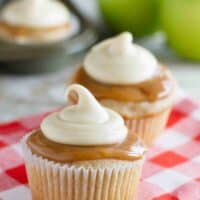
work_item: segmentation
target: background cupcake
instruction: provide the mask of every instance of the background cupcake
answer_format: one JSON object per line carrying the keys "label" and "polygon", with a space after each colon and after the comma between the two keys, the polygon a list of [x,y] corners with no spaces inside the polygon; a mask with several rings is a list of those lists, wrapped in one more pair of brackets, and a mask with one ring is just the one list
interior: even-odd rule
{"label": "background cupcake", "polygon": [[75,92],[78,98],[77,104],[69,106],[58,112],[51,114],[42,121],[41,130],[34,131],[23,139],[23,146],[25,157],[25,161],[33,200],[42,200],[57,199],[62,200],[66,199],[70,200],[74,199],[89,200],[97,199],[112,200],[120,199],[127,200],[133,200],[135,196],[141,170],[145,150],[134,136],[127,134],[127,129],[122,118],[115,112],[101,106],[87,89],[79,85],[70,85],[67,91],[67,97],[71,92]]}
{"label": "background cupcake", "polygon": [[0,38],[2,39],[20,43],[31,43],[50,42],[60,40],[65,38],[73,33],[77,27],[75,22],[66,6],[59,1],[55,0],[15,0],[10,2],[3,7],[1,11],[0,18]]}
{"label": "background cupcake", "polygon": [[[164,128],[173,103],[175,98],[176,90],[176,83],[168,69],[157,61],[155,57],[147,50],[137,45],[132,43],[132,35],[129,33],[124,33],[116,37],[108,39],[93,47],[90,52],[86,56],[83,65],[76,72],[72,78],[72,83],[78,83],[83,85],[88,88],[101,103],[120,113],[124,118],[131,132],[136,133],[143,139],[146,145],[151,145]],[[74,100],[73,96],[71,99]]]}

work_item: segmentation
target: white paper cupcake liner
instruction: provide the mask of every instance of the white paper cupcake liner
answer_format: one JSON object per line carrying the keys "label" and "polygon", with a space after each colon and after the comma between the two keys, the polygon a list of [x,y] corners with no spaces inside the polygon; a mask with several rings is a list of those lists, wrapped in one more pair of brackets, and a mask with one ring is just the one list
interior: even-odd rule
{"label": "white paper cupcake liner", "polygon": [[151,146],[155,141],[162,133],[166,125],[171,109],[172,108],[169,108],[162,112],[153,114],[152,116],[136,119],[125,119],[125,123],[131,133],[136,134],[141,138],[146,146]]}
{"label": "white paper cupcake liner", "polygon": [[104,160],[87,161],[65,164],[61,164],[50,161],[34,154],[33,154],[26,144],[26,141],[28,136],[24,137],[22,141],[23,149],[30,188],[32,193],[32,200],[135,200],[139,180],[143,163],[143,159],[135,161]]}

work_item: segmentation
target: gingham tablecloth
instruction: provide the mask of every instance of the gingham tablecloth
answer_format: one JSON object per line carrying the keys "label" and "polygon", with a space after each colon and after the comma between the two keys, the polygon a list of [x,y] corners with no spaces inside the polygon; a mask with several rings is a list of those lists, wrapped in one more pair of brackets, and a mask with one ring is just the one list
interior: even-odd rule
{"label": "gingham tablecloth", "polygon": [[[174,108],[169,120],[165,134],[158,140],[156,145],[149,151],[143,171],[138,194],[138,200],[200,200],[200,103],[196,102],[184,97],[177,104]],[[33,117],[29,117],[4,124],[0,124],[0,200],[27,200],[31,199],[29,190],[27,184],[27,180],[21,148],[19,142],[22,136],[34,129],[38,128],[41,121],[46,114],[42,114]]]}

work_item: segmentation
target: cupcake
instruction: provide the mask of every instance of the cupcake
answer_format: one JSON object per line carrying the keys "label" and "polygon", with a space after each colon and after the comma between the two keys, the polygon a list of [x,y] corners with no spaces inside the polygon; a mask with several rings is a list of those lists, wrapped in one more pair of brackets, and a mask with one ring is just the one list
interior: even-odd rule
{"label": "cupcake", "polygon": [[32,200],[98,200],[115,200],[119,199],[128,200],[133,200],[135,197],[145,154],[145,149],[135,135],[129,134],[122,117],[117,113],[108,108],[101,106],[90,92],[82,86],[75,84],[68,87],[66,93],[67,97],[72,93],[76,93],[77,99],[76,104],[68,105],[58,112],[53,113],[43,120],[39,130],[34,131],[23,138],[22,143],[29,183],[32,194]]}
{"label": "cupcake", "polygon": [[15,0],[6,4],[2,9],[0,15],[0,38],[8,41],[26,44],[28,43],[54,42],[65,38],[70,35],[75,31],[76,27],[75,22],[71,15],[69,11],[60,1],[54,0]]}
{"label": "cupcake", "polygon": [[[162,132],[165,126],[172,106],[176,95],[176,82],[169,71],[165,66],[158,62],[156,58],[147,49],[132,43],[133,39],[131,33],[125,32],[113,38],[108,39],[93,47],[86,56],[83,63],[75,73],[71,79],[71,83],[77,83],[82,85],[91,91],[91,92],[101,104],[110,108],[116,111],[122,115],[130,131],[139,135],[147,146],[152,145],[155,140]],[[70,100],[73,101],[76,99],[72,94]]]}

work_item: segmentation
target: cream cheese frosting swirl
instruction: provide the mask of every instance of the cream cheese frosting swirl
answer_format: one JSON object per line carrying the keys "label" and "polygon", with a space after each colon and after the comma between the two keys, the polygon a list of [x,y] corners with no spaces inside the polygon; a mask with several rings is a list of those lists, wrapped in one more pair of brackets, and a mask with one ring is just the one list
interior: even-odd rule
{"label": "cream cheese frosting swirl", "polygon": [[151,78],[156,74],[158,66],[157,60],[149,51],[142,47],[132,43],[133,38],[130,32],[126,32],[121,34],[116,37],[108,39],[93,47],[90,52],[86,56],[84,62],[84,68],[87,73],[93,78],[98,81],[105,83],[112,84],[133,84],[137,83],[142,82]]}
{"label": "cream cheese frosting swirl", "polygon": [[67,88],[66,94],[67,98],[71,92],[75,92],[78,97],[78,103],[74,105],[69,105],[60,111],[49,115],[49,116],[42,121],[41,125],[41,129],[44,134],[48,139],[58,143],[62,143],[62,144],[87,146],[92,145],[105,145],[119,143],[123,142],[127,135],[127,129],[121,116],[117,113],[107,108],[101,106],[94,97],[87,89],[82,86],[77,84],[73,84]]}
{"label": "cream cheese frosting swirl", "polygon": [[14,0],[13,2],[9,3],[2,9],[1,14],[1,20],[9,24],[17,26],[33,27],[51,27],[63,25],[67,23],[70,19],[70,15],[68,9],[60,2],[56,0]]}

